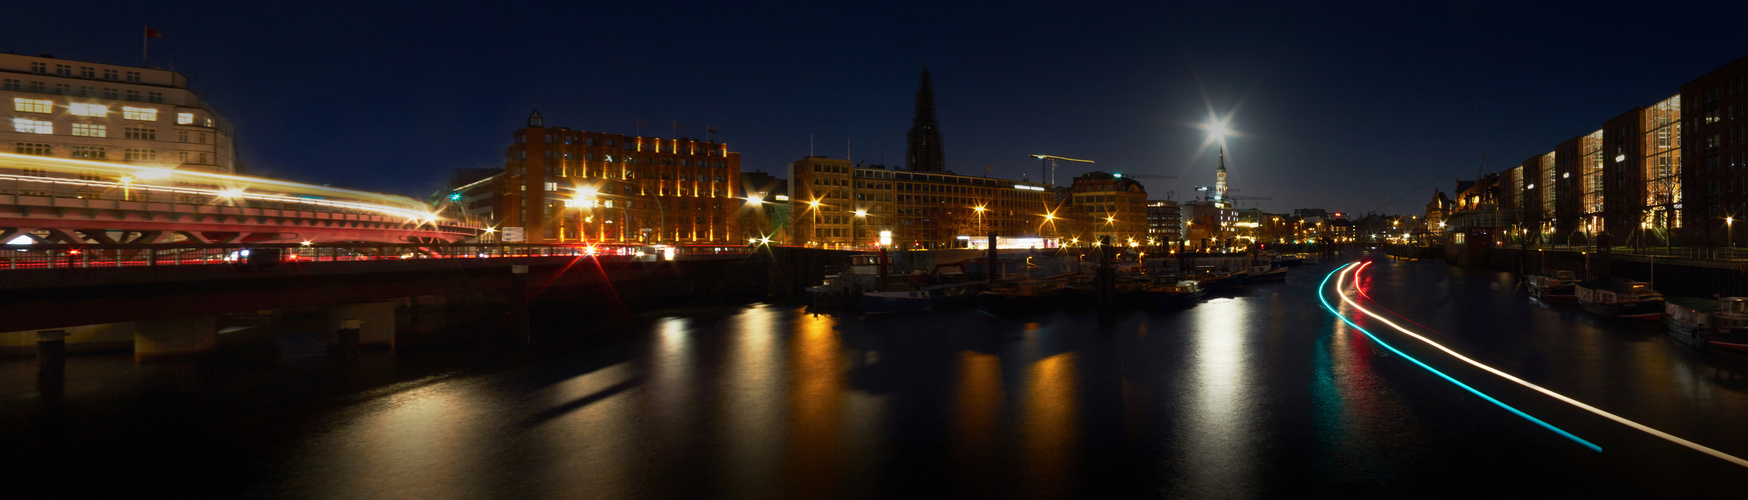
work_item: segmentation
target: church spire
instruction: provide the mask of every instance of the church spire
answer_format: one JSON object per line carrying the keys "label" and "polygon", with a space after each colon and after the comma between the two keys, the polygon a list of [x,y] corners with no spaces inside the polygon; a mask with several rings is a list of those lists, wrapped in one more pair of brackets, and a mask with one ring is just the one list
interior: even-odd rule
{"label": "church spire", "polygon": [[1224,162],[1224,149],[1221,145],[1219,157],[1219,165],[1217,171],[1217,176],[1214,199],[1218,202],[1225,200],[1227,191],[1227,171]]}
{"label": "church spire", "polygon": [[921,74],[919,86],[915,99],[915,113],[912,126],[907,134],[907,139],[905,163],[908,170],[919,171],[939,172],[945,170],[944,157],[944,150],[935,111],[935,105],[930,74],[925,66]]}

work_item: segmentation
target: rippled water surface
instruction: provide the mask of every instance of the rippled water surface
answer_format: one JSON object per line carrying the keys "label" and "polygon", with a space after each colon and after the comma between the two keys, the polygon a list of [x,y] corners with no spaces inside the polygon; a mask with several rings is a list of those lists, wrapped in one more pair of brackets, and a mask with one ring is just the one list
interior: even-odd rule
{"label": "rippled water surface", "polygon": [[[571,340],[529,349],[505,346],[368,354],[355,361],[283,357],[261,366],[135,365],[125,356],[83,356],[69,360],[67,396],[56,400],[35,396],[30,360],[0,361],[0,439],[12,490],[34,496],[104,490],[266,497],[566,498],[1179,497],[1299,496],[1313,493],[1686,495],[1740,491],[1746,470],[1626,428],[1455,362],[1369,320],[1355,321],[1412,355],[1489,395],[1603,447],[1599,454],[1516,416],[1377,346],[1324,310],[1317,295],[1329,265],[1296,268],[1285,283],[1259,285],[1182,310],[988,312],[980,310],[888,317],[816,314],[798,306],[771,304],[666,311],[608,328],[585,318],[544,318],[541,336]],[[1608,321],[1527,298],[1506,274],[1449,269],[1440,262],[1377,260],[1360,280],[1368,300],[1464,354],[1574,398],[1738,456],[1748,455],[1748,358],[1687,348],[1652,328]]]}

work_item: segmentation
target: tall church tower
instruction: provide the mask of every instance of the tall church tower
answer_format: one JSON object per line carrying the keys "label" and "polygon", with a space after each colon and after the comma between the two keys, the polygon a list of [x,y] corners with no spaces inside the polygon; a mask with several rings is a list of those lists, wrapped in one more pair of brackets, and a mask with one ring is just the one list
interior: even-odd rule
{"label": "tall church tower", "polygon": [[925,66],[921,74],[919,87],[915,99],[915,113],[912,126],[907,134],[907,144],[905,162],[907,169],[915,171],[940,172],[945,170],[944,151],[936,114],[930,74]]}
{"label": "tall church tower", "polygon": [[1227,171],[1224,162],[1224,151],[1222,145],[1220,149],[1219,163],[1214,197],[1214,201],[1221,202],[1225,201],[1228,188],[1227,179]]}

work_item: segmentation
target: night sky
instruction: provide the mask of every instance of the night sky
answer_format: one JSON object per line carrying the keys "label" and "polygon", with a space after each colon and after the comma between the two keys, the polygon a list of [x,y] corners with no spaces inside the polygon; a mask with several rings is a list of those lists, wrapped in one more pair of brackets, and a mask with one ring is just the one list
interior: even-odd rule
{"label": "night sky", "polygon": [[[1096,170],[1175,175],[1183,179],[1145,181],[1151,198],[1191,199],[1193,186],[1213,184],[1214,153],[1202,148],[1209,113],[1232,114],[1228,165],[1237,194],[1274,197],[1260,206],[1274,212],[1310,207],[1351,212],[1419,213],[1434,187],[1414,188],[1484,153],[1493,172],[1599,127],[1604,119],[1677,93],[1681,84],[1747,53],[1745,2],[1673,8],[1650,4],[1588,4],[1541,11],[1457,2],[1405,9],[1392,4],[1346,9],[1315,3],[1246,11],[1168,7],[1104,7],[1056,2],[993,9],[928,2],[810,2],[783,7],[735,3],[569,2],[531,10],[518,3],[401,2],[375,7],[325,7],[283,2],[69,3],[31,2],[9,5],[0,21],[0,50],[118,64],[138,64],[143,25],[169,35],[153,41],[150,66],[173,67],[189,77],[199,93],[237,126],[240,151],[251,173],[412,195],[439,190],[454,167],[501,167],[509,136],[537,102],[549,126],[632,134],[640,118],[646,135],[669,137],[671,121],[685,124],[679,136],[702,137],[708,124],[741,156],[743,171],[776,172],[813,149],[819,155],[901,165],[919,69],[932,70],[949,169],[966,174],[1037,178],[1036,152],[1097,160]],[[1478,162],[1434,183],[1448,192],[1456,176],[1474,177]],[[1064,167],[1060,183],[1089,168]]]}

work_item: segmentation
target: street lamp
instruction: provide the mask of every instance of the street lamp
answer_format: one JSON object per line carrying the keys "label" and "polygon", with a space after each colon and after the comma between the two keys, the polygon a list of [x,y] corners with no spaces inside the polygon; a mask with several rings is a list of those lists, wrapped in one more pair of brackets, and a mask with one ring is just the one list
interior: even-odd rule
{"label": "street lamp", "polygon": [[1731,255],[1733,258],[1733,216],[1726,216],[1727,232],[1727,238],[1731,251]]}

